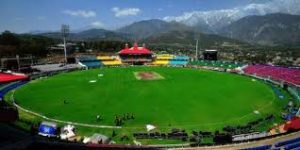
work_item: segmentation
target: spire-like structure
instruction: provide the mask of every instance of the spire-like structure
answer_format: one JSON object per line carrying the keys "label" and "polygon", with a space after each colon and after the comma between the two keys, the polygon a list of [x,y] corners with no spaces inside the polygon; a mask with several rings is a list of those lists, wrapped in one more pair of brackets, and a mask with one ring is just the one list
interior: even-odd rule
{"label": "spire-like structure", "polygon": [[134,44],[134,48],[137,48],[138,47],[138,43],[136,41]]}

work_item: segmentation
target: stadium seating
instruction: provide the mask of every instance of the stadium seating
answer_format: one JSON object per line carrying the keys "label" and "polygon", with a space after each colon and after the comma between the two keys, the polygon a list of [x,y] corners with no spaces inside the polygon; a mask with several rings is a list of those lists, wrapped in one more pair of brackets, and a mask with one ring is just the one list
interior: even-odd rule
{"label": "stadium seating", "polygon": [[291,139],[284,141],[280,141],[282,142],[275,143],[275,147],[279,147],[291,144],[300,142],[300,137],[298,137],[296,138]]}
{"label": "stadium seating", "polygon": [[78,69],[83,67],[77,64],[66,64],[68,65],[62,64],[44,64],[42,65],[38,65],[32,66],[32,68],[40,71],[41,72],[54,72],[61,71],[69,69]]}
{"label": "stadium seating", "polygon": [[2,89],[6,84],[5,83],[3,84],[0,83],[0,89]]}
{"label": "stadium seating", "polygon": [[271,85],[271,87],[274,92],[280,99],[284,99],[285,96],[284,95],[280,90],[273,85]]}
{"label": "stadium seating", "polygon": [[175,58],[171,59],[169,63],[171,65],[187,65],[189,60],[189,57],[185,56],[175,56]]}
{"label": "stadium seating", "polygon": [[77,58],[78,62],[79,60],[79,64],[85,67],[90,68],[96,68],[101,66],[102,65],[100,61],[94,56],[80,56],[78,57]]}
{"label": "stadium seating", "polygon": [[300,69],[291,68],[281,67],[266,65],[249,65],[243,69],[244,73],[251,75],[254,75],[265,78],[269,78],[276,81],[283,81],[294,84],[299,85],[300,85]]}
{"label": "stadium seating", "polygon": [[228,69],[232,69],[243,66],[243,65],[244,64],[235,62],[223,61],[215,61],[199,60],[201,61],[196,61],[190,62],[190,65],[206,66],[211,67],[215,67]]}
{"label": "stadium seating", "polygon": [[168,65],[169,64],[169,60],[156,60],[151,64],[156,65]]}
{"label": "stadium seating", "polygon": [[160,54],[156,56],[156,59],[159,60],[170,60],[175,58],[175,56],[170,54]]}
{"label": "stadium seating", "polygon": [[[300,137],[297,137],[295,138],[283,141],[278,142],[273,145],[273,144],[271,145],[266,145],[255,147],[249,148],[244,149],[246,150],[263,150],[270,149],[275,150],[279,149],[278,150],[282,148],[286,150],[293,149],[298,149],[300,150]],[[273,146],[273,149],[272,147]]]}
{"label": "stadium seating", "polygon": [[300,142],[296,142],[298,143],[292,143],[284,146],[284,148],[285,150],[289,150],[295,148],[299,148],[300,146]]}
{"label": "stadium seating", "polygon": [[168,65],[170,60],[174,58],[175,56],[174,55],[166,54],[160,54],[156,55],[156,56],[153,62],[151,63],[154,65]]}
{"label": "stadium seating", "polygon": [[[24,83],[28,82],[26,81],[24,81],[28,79],[28,77],[24,75],[19,75],[3,73],[0,73],[0,101],[3,100],[5,94],[9,91],[15,88],[16,88]],[[21,81],[19,82],[13,82],[15,81]]]}
{"label": "stadium seating", "polygon": [[108,66],[115,66],[122,65],[122,63],[120,59],[116,57],[110,56],[97,56],[97,58],[103,65]]}
{"label": "stadium seating", "polygon": [[260,146],[251,148],[243,149],[246,150],[267,150],[271,148],[273,146],[271,145],[262,145],[264,146]]}
{"label": "stadium seating", "polygon": [[0,99],[2,100],[3,99],[5,94],[11,90],[16,88],[22,85],[27,83],[29,81],[20,81],[18,82],[14,82],[16,83],[9,84],[6,86],[0,89]]}
{"label": "stadium seating", "polygon": [[178,56],[167,54],[159,54],[161,55],[157,55],[155,59],[152,63],[154,65],[171,65],[175,66],[180,65],[187,65],[189,60],[189,57],[185,56]]}
{"label": "stadium seating", "polygon": [[26,80],[28,77],[24,75],[20,75],[7,73],[1,73],[0,71],[0,83],[4,83],[16,81],[21,80]]}
{"label": "stadium seating", "polygon": [[180,65],[187,65],[188,62],[186,61],[179,61],[173,60],[168,63],[171,65],[175,65],[173,66]]}
{"label": "stadium seating", "polygon": [[[289,113],[288,116],[289,114],[288,118],[289,116],[291,117],[287,119],[289,119],[289,122],[284,125],[284,129],[285,131],[294,130],[299,130],[300,128],[300,117],[295,116],[297,117],[294,116],[297,114],[293,113]],[[300,138],[299,141],[300,143]]]}
{"label": "stadium seating", "polygon": [[293,150],[300,150],[300,147],[298,147]]}

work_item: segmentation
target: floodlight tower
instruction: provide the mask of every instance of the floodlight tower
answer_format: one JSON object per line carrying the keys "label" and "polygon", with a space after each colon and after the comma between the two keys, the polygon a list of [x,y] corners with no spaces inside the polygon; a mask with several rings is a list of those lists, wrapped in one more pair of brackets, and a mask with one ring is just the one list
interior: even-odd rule
{"label": "floodlight tower", "polygon": [[63,39],[64,46],[64,50],[65,64],[67,64],[67,56],[66,43],[66,39],[69,34],[70,30],[69,25],[63,24],[61,28],[61,31]]}
{"label": "floodlight tower", "polygon": [[200,34],[196,31],[193,32],[195,32],[194,35],[195,33],[194,38],[196,41],[195,54],[195,61],[198,61],[198,57],[199,53],[198,50],[199,44],[198,46]]}
{"label": "floodlight tower", "polygon": [[198,39],[196,39],[196,58],[195,58],[197,62],[198,60]]}

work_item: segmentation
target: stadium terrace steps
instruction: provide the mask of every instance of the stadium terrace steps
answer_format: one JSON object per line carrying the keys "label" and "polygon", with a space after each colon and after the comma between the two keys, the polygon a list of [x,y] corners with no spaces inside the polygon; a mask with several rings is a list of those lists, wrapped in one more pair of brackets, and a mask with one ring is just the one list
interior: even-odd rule
{"label": "stadium terrace steps", "polygon": [[300,69],[291,68],[281,67],[266,65],[248,65],[245,69],[244,67],[244,72],[247,74],[254,75],[265,78],[270,78],[273,80],[279,81],[283,81],[294,84],[299,85],[300,85]]}
{"label": "stadium terrace steps", "polygon": [[289,150],[295,148],[299,148],[300,146],[300,142],[296,142],[298,143],[292,143],[285,146],[284,147],[285,150]]}
{"label": "stadium terrace steps", "polygon": [[94,56],[80,56],[78,57],[77,58],[78,62],[82,65],[88,68],[96,68],[101,66],[103,64]]}
{"label": "stadium terrace steps", "polygon": [[157,55],[155,59],[152,63],[154,65],[187,65],[189,60],[189,57],[187,56],[178,56],[167,54],[160,54],[162,55]]}
{"label": "stadium terrace steps", "polygon": [[[108,66],[115,66],[122,65],[122,61],[116,56],[96,56],[98,57],[92,56],[81,56],[77,57],[79,63],[84,66],[89,68],[93,68],[103,66],[101,65]],[[163,55],[158,55],[156,56],[151,64],[154,65],[187,65],[189,60],[189,57],[187,56],[178,56],[167,54],[161,54]],[[126,59],[128,60],[126,61],[136,61],[134,60]],[[148,60],[143,60],[141,59],[137,61],[146,61]]]}
{"label": "stadium terrace steps", "polygon": [[101,63],[99,62],[82,62],[80,63],[89,68],[101,67],[99,66],[101,66]]}
{"label": "stadium terrace steps", "polygon": [[262,146],[255,147],[251,148],[247,148],[243,150],[268,150],[273,146],[271,145],[264,145]]}
{"label": "stadium terrace steps", "polygon": [[97,56],[97,59],[101,61],[110,61],[114,60],[114,58],[110,56]]}
{"label": "stadium terrace steps", "polygon": [[298,137],[296,138],[291,139],[284,141],[280,141],[282,142],[275,143],[275,147],[279,147],[287,145],[294,143],[296,143],[300,142],[300,137]]}
{"label": "stadium terrace steps", "polygon": [[284,99],[285,96],[284,95],[280,90],[273,85],[270,85],[275,94],[281,99]]}
{"label": "stadium terrace steps", "polygon": [[106,66],[115,66],[122,65],[121,61],[115,60],[113,61],[103,61],[102,64]]}
{"label": "stadium terrace steps", "polygon": [[5,87],[11,83],[2,83],[4,84],[0,84],[0,90],[4,88]]}
{"label": "stadium terrace steps", "polygon": [[174,58],[175,56],[176,55],[166,54],[158,54],[160,55],[156,55],[156,59],[159,60],[170,60]]}
{"label": "stadium terrace steps", "polygon": [[9,91],[19,87],[20,86],[25,84],[29,81],[18,81],[20,82],[15,82],[6,86],[0,90],[0,100],[2,100],[4,98],[5,94],[9,92]]}
{"label": "stadium terrace steps", "polygon": [[279,142],[266,145],[259,146],[242,149],[245,150],[268,150],[266,149],[271,150],[278,150],[282,149],[287,150],[293,149],[296,150],[296,149],[300,150],[300,137],[294,137],[294,138],[282,141],[279,141]]}
{"label": "stadium terrace steps", "polygon": [[186,61],[181,61],[173,60],[168,63],[171,65],[186,65],[189,63]]}
{"label": "stadium terrace steps", "polygon": [[293,150],[300,150],[300,147],[298,147]]}
{"label": "stadium terrace steps", "polygon": [[168,65],[169,63],[169,61],[167,60],[157,60],[152,63],[154,65]]}
{"label": "stadium terrace steps", "polygon": [[108,66],[115,66],[122,65],[122,63],[120,59],[116,57],[112,56],[97,56],[97,58],[103,65]]}
{"label": "stadium terrace steps", "polygon": [[215,67],[229,69],[233,69],[239,67],[241,67],[245,64],[235,62],[221,61],[214,61],[200,60],[202,61],[198,61],[190,62],[190,65],[194,65],[203,66]]}
{"label": "stadium terrace steps", "polygon": [[185,56],[175,56],[175,58],[171,59],[169,63],[171,65],[187,65],[189,60],[189,57]]}
{"label": "stadium terrace steps", "polygon": [[1,73],[0,71],[0,83],[4,83],[16,81],[22,80],[26,80],[28,77],[24,75],[20,75],[5,73]]}
{"label": "stadium terrace steps", "polygon": [[36,65],[31,67],[35,69],[36,69],[42,72],[53,72],[65,70],[70,69],[76,69],[81,68],[83,67],[77,64],[66,64],[68,65],[62,64],[45,64],[43,65]]}
{"label": "stadium terrace steps", "polygon": [[[26,76],[20,75],[8,74],[4,73],[0,73],[0,83],[3,83],[0,86],[0,101],[3,100],[5,94],[11,90],[18,87],[19,86],[25,84],[23,83],[27,83],[27,81],[23,81],[28,79],[28,77]],[[8,84],[5,84],[6,83]]]}

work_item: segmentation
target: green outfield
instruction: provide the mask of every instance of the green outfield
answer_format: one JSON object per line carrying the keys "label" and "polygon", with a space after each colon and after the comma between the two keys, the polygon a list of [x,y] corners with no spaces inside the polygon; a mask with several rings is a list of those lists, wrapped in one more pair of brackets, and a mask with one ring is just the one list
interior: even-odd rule
{"label": "green outfield", "polygon": [[[144,129],[147,124],[155,125],[159,129],[179,128],[190,129],[202,129],[213,130],[221,128],[227,125],[245,124],[250,121],[272,114],[279,114],[282,106],[287,100],[279,100],[270,87],[266,84],[248,77],[226,73],[184,68],[150,67],[129,67],[127,68],[105,68],[64,73],[50,77],[33,81],[19,89],[15,93],[15,100],[20,106],[51,118],[68,121],[97,125],[106,125],[115,126],[115,115],[122,115],[127,113],[134,114],[134,119],[125,121],[122,127],[131,131]],[[97,122],[96,115],[101,115],[103,120]]]}

